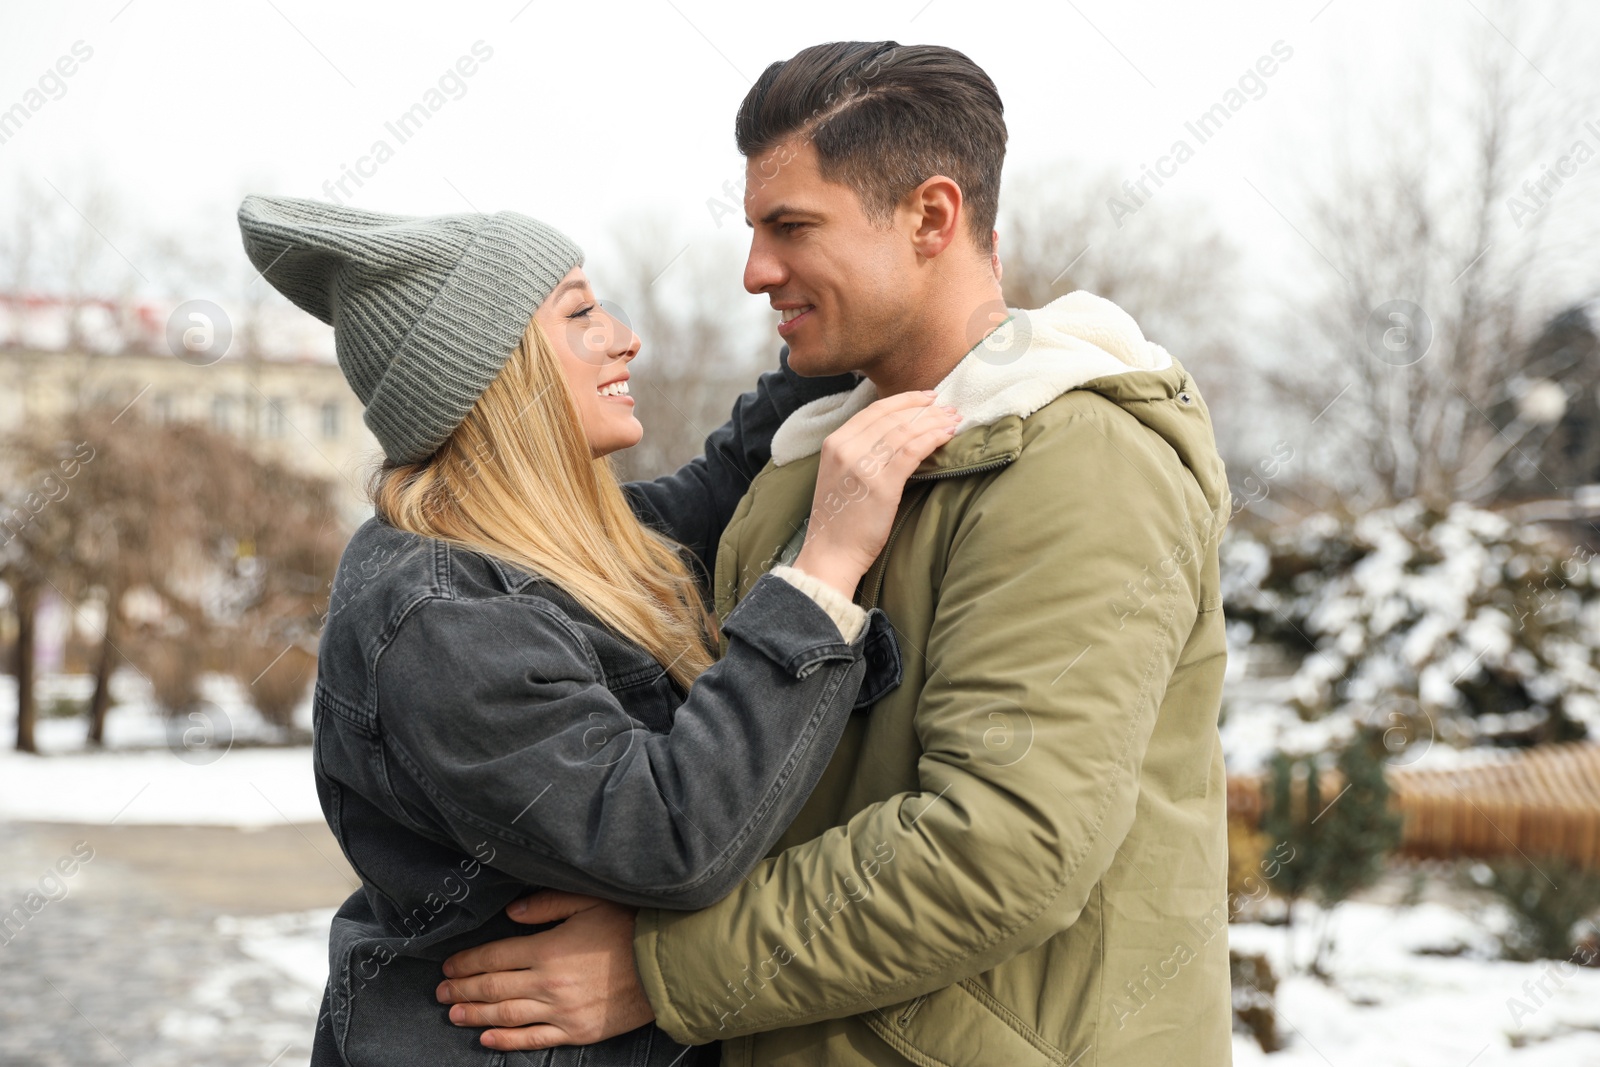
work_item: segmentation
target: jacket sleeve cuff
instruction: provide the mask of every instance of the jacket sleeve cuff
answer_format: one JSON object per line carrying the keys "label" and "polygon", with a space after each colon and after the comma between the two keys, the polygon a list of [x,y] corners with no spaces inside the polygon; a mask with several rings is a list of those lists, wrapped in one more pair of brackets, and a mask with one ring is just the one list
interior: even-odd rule
{"label": "jacket sleeve cuff", "polygon": [[791,677],[803,679],[827,661],[856,661],[862,654],[863,637],[855,644],[845,641],[837,624],[823,606],[792,583],[769,573],[760,576],[747,594],[721,623],[724,636],[740,640],[778,665]]}
{"label": "jacket sleeve cuff", "polygon": [[661,914],[655,909],[641,909],[636,916],[633,947],[635,963],[644,992],[656,1015],[655,1024],[680,1044],[701,1044],[715,1039],[715,1035],[709,1037],[692,1032],[671,998],[670,988],[658,957]]}
{"label": "jacket sleeve cuff", "polygon": [[805,593],[825,611],[837,626],[846,643],[853,643],[867,625],[867,614],[863,609],[844,596],[837,590],[811,575],[797,568],[786,565],[779,565],[772,568],[771,573],[789,583]]}

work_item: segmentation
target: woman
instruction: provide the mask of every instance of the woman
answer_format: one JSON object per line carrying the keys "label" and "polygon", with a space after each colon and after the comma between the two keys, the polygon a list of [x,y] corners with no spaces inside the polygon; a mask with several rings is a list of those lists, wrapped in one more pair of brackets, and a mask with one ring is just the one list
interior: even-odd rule
{"label": "woman", "polygon": [[[906,475],[954,431],[955,417],[924,392],[888,398],[863,411],[830,437],[816,487],[817,511],[793,566],[775,568],[721,625],[722,656],[695,577],[714,574],[716,541],[750,477],[765,464],[773,431],[799,404],[853,384],[849,378],[803,381],[786,367],[764,376],[696,461],[658,482],[618,486],[605,457],[641,438],[625,383],[639,340],[597,305],[570,240],[518,213],[413,219],[282,198],[248,197],[238,213],[247,253],[265,277],[299,306],[335,326],[337,356],[387,457],[370,486],[376,514],[355,533],[340,562],[319,653],[313,762],[325,816],[362,883],[333,920],[329,979],[312,1058],[315,1064],[499,1064],[504,1058],[452,1024],[434,997],[442,960],[460,948],[523,931],[501,909],[534,886],[584,892],[630,905],[700,908],[725,895],[768,851],[816,783],[851,712],[898,683],[898,657],[886,619],[852,604],[853,589],[884,544]],[[541,1063],[684,1064],[712,1061],[716,1050],[685,1050],[649,1024],[597,1045],[552,1050]]]}

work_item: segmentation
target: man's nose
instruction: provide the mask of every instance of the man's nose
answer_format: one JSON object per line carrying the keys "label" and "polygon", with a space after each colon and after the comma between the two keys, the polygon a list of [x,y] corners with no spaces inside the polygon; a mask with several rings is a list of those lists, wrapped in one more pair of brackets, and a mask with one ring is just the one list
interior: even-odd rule
{"label": "man's nose", "polygon": [[764,247],[759,240],[753,240],[744,272],[743,281],[747,292],[756,295],[779,286],[786,280],[786,272],[780,260]]}

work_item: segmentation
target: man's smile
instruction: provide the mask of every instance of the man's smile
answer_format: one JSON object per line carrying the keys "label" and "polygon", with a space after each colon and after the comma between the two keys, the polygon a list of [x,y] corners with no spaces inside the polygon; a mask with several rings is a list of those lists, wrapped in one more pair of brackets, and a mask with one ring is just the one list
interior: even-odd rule
{"label": "man's smile", "polygon": [[807,318],[815,309],[814,305],[807,304],[784,308],[779,308],[781,318],[778,328],[780,335],[787,336],[798,328],[798,324]]}

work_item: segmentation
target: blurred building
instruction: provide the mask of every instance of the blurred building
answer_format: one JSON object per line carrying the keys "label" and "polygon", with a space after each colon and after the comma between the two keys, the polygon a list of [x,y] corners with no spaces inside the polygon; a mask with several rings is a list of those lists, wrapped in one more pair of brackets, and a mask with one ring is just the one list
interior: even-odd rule
{"label": "blurred building", "polygon": [[258,454],[339,485],[342,512],[351,528],[370,514],[362,486],[382,452],[362,421],[362,408],[334,359],[332,330],[294,307],[267,305],[219,314],[232,338],[217,359],[206,353],[178,358],[168,340],[169,325],[178,314],[178,336],[188,325],[188,307],[0,293],[0,435],[43,425],[81,406],[107,405],[144,419],[202,421],[247,441]]}

